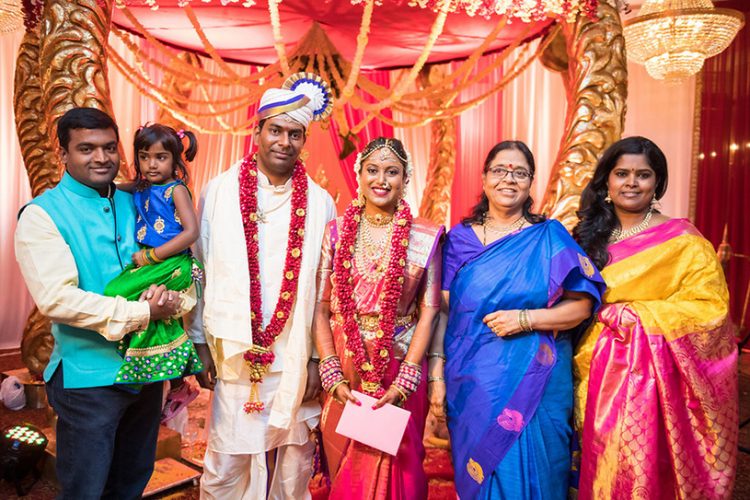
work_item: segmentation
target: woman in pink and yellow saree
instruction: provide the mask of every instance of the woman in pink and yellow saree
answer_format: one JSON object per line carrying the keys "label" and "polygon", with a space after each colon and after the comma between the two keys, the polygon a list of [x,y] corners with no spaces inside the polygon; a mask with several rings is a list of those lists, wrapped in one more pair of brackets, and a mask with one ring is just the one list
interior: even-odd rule
{"label": "woman in pink and yellow saree", "polygon": [[738,431],[737,352],[728,316],[728,291],[714,248],[688,220],[667,218],[652,208],[652,201],[662,197],[667,185],[666,159],[657,146],[645,138],[633,137],[614,144],[602,157],[592,180],[582,196],[579,227],[573,233],[600,269],[608,287],[597,317],[578,343],[573,363],[576,380],[576,426],[582,438],[578,497],[583,498],[731,498],[735,474]]}

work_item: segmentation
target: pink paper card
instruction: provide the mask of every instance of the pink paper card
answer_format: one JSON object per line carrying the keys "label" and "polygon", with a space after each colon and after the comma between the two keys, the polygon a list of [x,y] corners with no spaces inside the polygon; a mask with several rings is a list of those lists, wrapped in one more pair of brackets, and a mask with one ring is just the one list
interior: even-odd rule
{"label": "pink paper card", "polygon": [[356,391],[352,391],[353,395],[363,404],[359,406],[351,402],[347,401],[336,430],[338,434],[349,438],[395,456],[397,452],[407,425],[410,415],[409,411],[390,404],[384,406],[376,410],[371,409],[377,399]]}

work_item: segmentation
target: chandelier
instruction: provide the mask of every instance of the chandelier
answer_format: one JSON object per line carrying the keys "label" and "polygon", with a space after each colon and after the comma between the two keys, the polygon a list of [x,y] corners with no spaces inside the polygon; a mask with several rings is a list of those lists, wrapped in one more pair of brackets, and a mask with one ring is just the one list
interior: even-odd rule
{"label": "chandelier", "polygon": [[19,29],[23,26],[23,15],[22,11],[21,0],[0,0],[0,35],[13,32]]}
{"label": "chandelier", "polygon": [[649,74],[656,79],[678,82],[687,78],[701,70],[705,59],[715,56],[726,49],[744,23],[744,17],[742,13],[733,9],[715,8],[710,0],[646,0],[641,8],[637,17],[624,21],[624,30],[628,58],[645,66]]}

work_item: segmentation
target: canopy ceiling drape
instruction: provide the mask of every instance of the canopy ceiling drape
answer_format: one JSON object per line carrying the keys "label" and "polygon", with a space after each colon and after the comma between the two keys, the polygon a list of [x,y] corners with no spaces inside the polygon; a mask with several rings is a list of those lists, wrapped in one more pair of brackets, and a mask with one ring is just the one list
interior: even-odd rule
{"label": "canopy ceiling drape", "polygon": [[[193,2],[192,6],[208,38],[223,58],[261,65],[271,64],[278,60],[275,48],[267,1],[259,0],[250,8],[233,5],[221,7]],[[406,1],[400,6],[387,2],[374,9],[369,34],[369,41],[362,65],[362,69],[383,69],[411,66],[420,54],[421,50],[430,34],[437,15],[431,10],[408,6]],[[347,0],[325,1],[285,0],[279,4],[280,23],[285,47],[290,51],[315,22],[321,26],[343,57],[349,61],[353,59],[362,16],[363,5],[354,6]],[[183,9],[177,6],[177,0],[159,0],[160,9],[153,11],[145,4],[139,7],[137,2],[127,1],[128,8],[155,37],[174,46],[201,52],[204,47]],[[497,17],[486,19],[480,16],[471,17],[461,13],[451,13],[447,18],[442,33],[429,56],[427,63],[445,62],[466,57],[479,46],[497,23]],[[508,45],[528,28],[528,39],[535,38],[554,21],[550,19],[530,24],[516,21],[505,26],[498,37],[490,46],[488,52],[496,51]],[[112,22],[124,28],[133,29],[133,25],[122,12],[115,9]]]}

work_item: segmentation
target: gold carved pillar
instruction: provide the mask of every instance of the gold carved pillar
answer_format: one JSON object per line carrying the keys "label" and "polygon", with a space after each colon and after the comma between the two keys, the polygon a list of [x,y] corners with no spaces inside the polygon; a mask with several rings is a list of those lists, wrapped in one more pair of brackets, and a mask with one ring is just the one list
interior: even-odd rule
{"label": "gold carved pillar", "polygon": [[30,183],[32,195],[37,196],[47,189],[54,186],[59,180],[58,158],[51,140],[44,115],[44,107],[40,60],[40,33],[39,18],[41,14],[41,4],[35,4],[25,13],[26,21],[26,31],[20,46],[16,65],[14,85],[14,110],[18,139]]}
{"label": "gold carved pillar", "polygon": [[44,8],[43,23],[41,27],[41,49],[40,58],[43,70],[42,79],[46,116],[49,130],[55,133],[57,120],[68,110],[74,107],[94,107],[114,116],[109,91],[107,76],[107,59],[106,50],[110,27],[113,0],[46,0]]}
{"label": "gold carved pillar", "polygon": [[[25,167],[29,179],[32,195],[36,196],[55,185],[59,180],[58,158],[51,140],[45,119],[40,60],[40,19],[42,7],[41,3],[24,7],[26,31],[20,46],[16,65],[14,85],[14,110],[17,134]],[[50,332],[50,322],[34,307],[24,329],[21,346],[22,358],[32,374],[40,375],[49,360],[54,342]]]}
{"label": "gold carved pillar", "polygon": [[554,50],[561,45],[553,43],[546,54],[548,67],[559,67],[560,59],[567,59],[567,67],[563,74],[567,94],[568,108],[565,128],[558,155],[549,180],[541,210],[549,216],[559,220],[570,230],[576,225],[580,194],[591,178],[597,161],[605,149],[621,137],[624,125],[627,90],[627,74],[624,37],[618,9],[609,3],[615,0],[602,0],[598,10],[598,20],[594,21],[582,15],[573,23],[562,23],[562,35],[566,51]]}
{"label": "gold carved pillar", "polygon": [[[455,156],[456,130],[454,118],[432,120],[431,127],[430,161],[427,174],[426,185],[418,214],[438,224],[449,225],[451,192],[455,169]],[[446,65],[426,65],[419,75],[419,81],[423,88],[435,84],[446,77],[447,70]],[[439,97],[431,99],[431,104],[435,109],[449,103]]]}
{"label": "gold carved pillar", "polygon": [[[15,75],[14,106],[19,140],[33,195],[37,195],[56,184],[60,175],[59,161],[56,152],[57,142],[55,138],[57,120],[71,107],[95,107],[113,115],[107,79],[106,60],[106,44],[109,33],[113,1],[109,0],[46,0],[40,17],[38,4],[26,10],[27,30],[20,49]],[[49,321],[34,308],[24,330],[21,348],[24,362],[32,373],[40,374],[48,362],[53,345]],[[38,25],[30,21],[40,19]]]}

